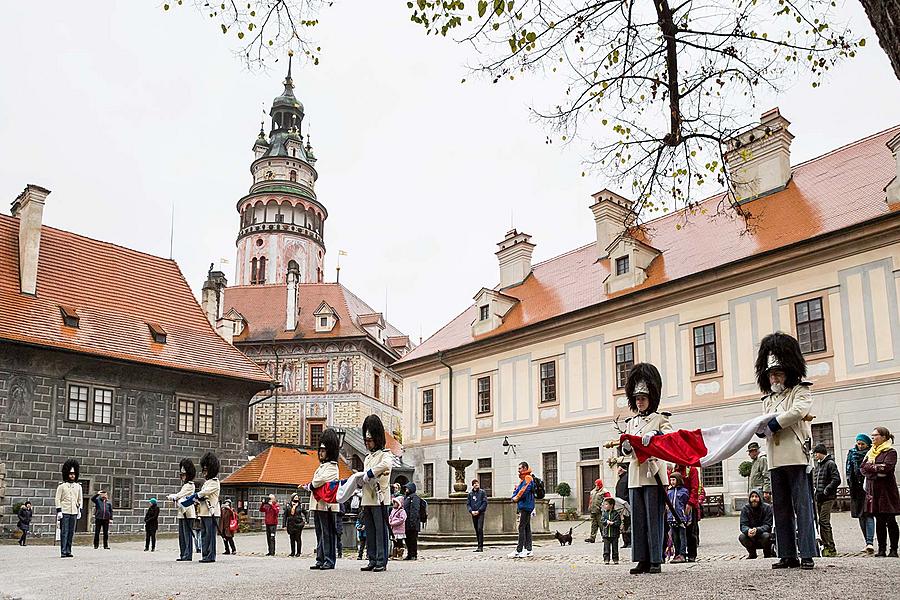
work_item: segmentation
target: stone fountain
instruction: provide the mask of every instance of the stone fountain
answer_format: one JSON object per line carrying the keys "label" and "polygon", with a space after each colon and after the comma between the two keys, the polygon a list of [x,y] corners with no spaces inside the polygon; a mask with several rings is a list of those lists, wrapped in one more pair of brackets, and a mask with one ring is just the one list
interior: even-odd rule
{"label": "stone fountain", "polygon": [[466,480],[465,470],[474,462],[470,459],[464,459],[458,458],[449,460],[448,459],[447,464],[454,469],[454,476],[453,491],[448,496],[452,498],[466,498],[468,487]]}

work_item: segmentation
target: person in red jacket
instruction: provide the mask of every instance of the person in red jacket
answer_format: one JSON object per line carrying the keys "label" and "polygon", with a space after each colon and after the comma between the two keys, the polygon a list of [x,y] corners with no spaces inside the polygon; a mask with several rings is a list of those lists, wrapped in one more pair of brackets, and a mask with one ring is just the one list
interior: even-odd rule
{"label": "person in red jacket", "polygon": [[280,507],[274,494],[270,494],[261,504],[259,510],[264,513],[264,519],[268,548],[267,556],[275,556],[275,537],[277,529]]}
{"label": "person in red jacket", "polygon": [[690,493],[685,511],[690,518],[686,528],[687,554],[686,558],[687,562],[695,562],[697,557],[697,550],[699,539],[699,522],[701,515],[700,472],[699,468],[676,464],[675,471],[682,475],[684,486]]}

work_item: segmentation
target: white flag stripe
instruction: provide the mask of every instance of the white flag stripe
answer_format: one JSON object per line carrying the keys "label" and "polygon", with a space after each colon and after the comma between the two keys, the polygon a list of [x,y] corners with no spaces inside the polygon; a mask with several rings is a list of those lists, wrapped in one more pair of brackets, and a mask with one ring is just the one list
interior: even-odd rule
{"label": "white flag stripe", "polygon": [[701,467],[716,464],[736,454],[745,448],[748,443],[754,438],[757,432],[764,432],[768,423],[777,414],[773,413],[755,417],[743,423],[721,425],[714,427],[701,429],[701,434],[708,453],[700,461]]}

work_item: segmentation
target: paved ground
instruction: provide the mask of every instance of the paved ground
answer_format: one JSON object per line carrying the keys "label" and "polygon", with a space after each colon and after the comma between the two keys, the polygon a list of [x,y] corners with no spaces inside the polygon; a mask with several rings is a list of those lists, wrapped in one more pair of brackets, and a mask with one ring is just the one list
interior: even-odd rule
{"label": "paved ground", "polygon": [[563,548],[554,542],[535,549],[533,559],[506,559],[509,548],[492,548],[480,555],[464,549],[427,552],[419,562],[391,562],[387,574],[360,573],[354,556],[340,560],[336,571],[308,571],[314,542],[310,530],[304,533],[304,557],[288,558],[287,536],[279,532],[278,557],[263,557],[265,539],[261,534],[239,535],[237,556],[221,556],[216,564],[175,563],[177,539],[161,539],[155,553],[143,553],[143,542],[116,542],[108,552],[77,544],[74,559],[59,560],[56,546],[35,545],[24,548],[8,544],[0,545],[0,598],[124,598],[147,599],[239,598],[392,599],[470,598],[511,600],[518,598],[614,599],[641,598],[742,598],[755,596],[783,600],[817,598],[893,597],[900,585],[900,560],[858,556],[863,547],[858,527],[845,513],[835,515],[835,532],[842,558],[818,559],[815,571],[771,571],[769,559],[746,560],[738,550],[736,517],[709,519],[701,523],[701,562],[666,566],[662,576],[628,576],[628,551],[624,550],[620,566],[604,566],[600,557],[602,546],[584,543],[589,524],[575,529],[575,545]]}

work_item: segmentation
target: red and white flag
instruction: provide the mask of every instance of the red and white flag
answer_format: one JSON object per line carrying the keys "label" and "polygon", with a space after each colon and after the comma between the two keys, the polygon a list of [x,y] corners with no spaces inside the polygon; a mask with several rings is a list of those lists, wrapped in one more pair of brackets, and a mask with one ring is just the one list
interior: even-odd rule
{"label": "red and white flag", "polygon": [[721,425],[714,427],[691,430],[679,430],[666,434],[653,436],[648,446],[643,446],[641,436],[622,434],[619,441],[629,441],[639,462],[643,464],[649,457],[654,457],[677,464],[699,467],[715,464],[736,454],[745,448],[758,432],[767,434],[767,424],[776,414],[760,415],[742,423]]}

